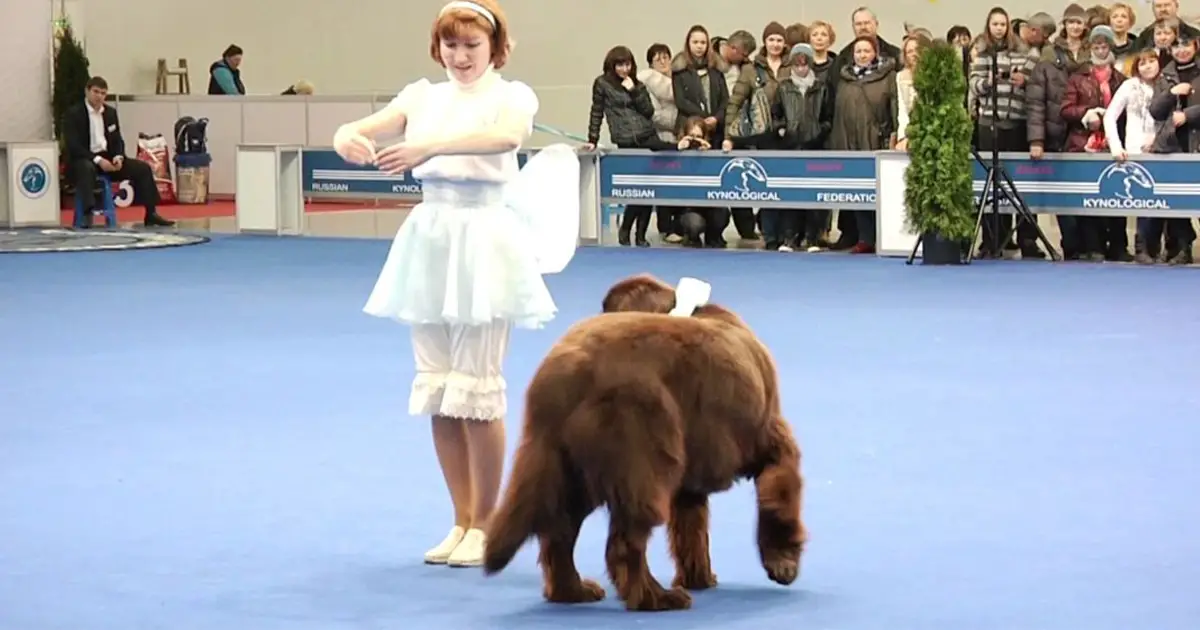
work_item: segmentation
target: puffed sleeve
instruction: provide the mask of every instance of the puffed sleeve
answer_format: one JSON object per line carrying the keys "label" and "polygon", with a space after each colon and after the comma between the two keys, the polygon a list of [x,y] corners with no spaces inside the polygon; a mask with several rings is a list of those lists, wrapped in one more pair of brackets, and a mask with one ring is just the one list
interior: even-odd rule
{"label": "puffed sleeve", "polygon": [[393,98],[387,107],[397,109],[407,116],[416,111],[424,100],[430,83],[427,79],[421,79],[406,86]]}
{"label": "puffed sleeve", "polygon": [[507,115],[520,119],[531,132],[534,120],[539,108],[539,101],[537,95],[526,83],[514,81],[509,84],[509,90],[504,108]]}

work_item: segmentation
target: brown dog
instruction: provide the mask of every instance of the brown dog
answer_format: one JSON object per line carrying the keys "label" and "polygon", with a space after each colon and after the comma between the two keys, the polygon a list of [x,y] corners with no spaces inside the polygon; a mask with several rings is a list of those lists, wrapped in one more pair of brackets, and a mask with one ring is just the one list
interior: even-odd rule
{"label": "brown dog", "polygon": [[[776,368],[769,352],[736,314],[715,305],[700,305],[689,318],[662,314],[675,308],[675,290],[653,277],[641,276],[618,282],[604,299],[605,313],[574,325],[543,360],[527,391],[523,434],[503,500],[491,519],[484,563],[487,575],[503,570],[530,536],[539,536],[545,598],[551,602],[576,603],[600,601],[606,593],[598,583],[580,578],[572,557],[583,520],[600,506],[607,506],[611,518],[605,559],[610,578],[629,610],[670,610],[690,607],[688,591],[716,586],[708,549],[708,495],[726,490],[738,479],[755,479],[758,498],[758,544],[762,565],[771,579],[786,586],[796,579],[807,534],[801,520],[802,484],[799,448],[780,410]],[[649,573],[645,551],[653,528],[666,522],[676,569],[672,590],[667,590]]]}

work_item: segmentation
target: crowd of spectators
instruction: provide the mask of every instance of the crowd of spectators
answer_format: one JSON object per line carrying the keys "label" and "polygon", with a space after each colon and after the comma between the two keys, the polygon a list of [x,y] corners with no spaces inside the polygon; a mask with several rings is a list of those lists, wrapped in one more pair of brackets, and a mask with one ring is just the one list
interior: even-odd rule
{"label": "crowd of spectators", "polygon": [[[638,57],[625,45],[610,49],[593,84],[587,143],[599,144],[602,124],[607,124],[612,145],[655,150],[806,150],[869,151],[906,148],[905,130],[915,94],[912,76],[924,50],[936,37],[927,29],[905,24],[905,37],[897,44],[881,38],[876,14],[864,6],[851,13],[850,40],[839,48],[838,30],[829,22],[765,25],[758,37],[743,29],[720,38],[699,24],[689,28],[679,50],[658,42]],[[1140,18],[1131,4],[1068,5],[1058,17],[1042,12],[1026,17],[1010,16],[1003,7],[991,8],[977,33],[959,24],[941,36],[961,50],[968,87],[965,105],[975,121],[977,149],[1028,153],[1033,160],[1055,152],[1106,152],[1120,162],[1142,153],[1190,153],[1200,151],[1200,74],[1196,62],[1200,31],[1180,18],[1178,0],[1152,0],[1153,16]],[[874,211],[832,211],[737,208],[660,208],[626,205],[618,233],[622,245],[650,246],[647,231],[653,214],[663,241],[697,247],[726,247],[725,232],[731,220],[741,240],[762,240],[766,250],[875,252]],[[1191,220],[1136,217],[1135,242],[1130,248],[1126,218],[1057,215],[1062,252],[1067,260],[1191,264],[1196,233]],[[1045,258],[1034,226],[1006,214],[995,228],[986,220],[979,257]]]}

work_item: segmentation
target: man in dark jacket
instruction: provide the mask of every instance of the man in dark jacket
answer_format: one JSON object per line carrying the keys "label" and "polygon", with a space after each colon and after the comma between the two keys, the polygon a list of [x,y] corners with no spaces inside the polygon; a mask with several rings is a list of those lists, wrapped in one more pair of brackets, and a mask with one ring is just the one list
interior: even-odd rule
{"label": "man in dark jacket", "polygon": [[93,77],[87,82],[85,100],[67,111],[62,125],[66,146],[68,173],[75,186],[75,195],[83,195],[86,209],[96,207],[94,191],[98,172],[104,173],[114,181],[128,180],[132,185],[135,197],[145,208],[145,226],[171,226],[175,223],[160,216],[156,209],[159,197],[153,171],[145,162],[124,156],[125,146],[116,109],[105,103],[108,85],[102,77]]}
{"label": "man in dark jacket", "polygon": [[[1200,30],[1193,26],[1182,21],[1178,15],[1179,7],[1179,0],[1153,0],[1153,9],[1155,21],[1166,20],[1178,23],[1177,32],[1180,38],[1192,40],[1200,38]],[[1154,27],[1153,24],[1143,29],[1136,39],[1132,49],[1135,53],[1139,51],[1154,47]]]}
{"label": "man in dark jacket", "polygon": [[[1061,153],[1065,145],[1067,130],[1061,114],[1061,107],[1071,69],[1066,54],[1051,44],[1042,47],[1041,55],[1026,85],[1027,138],[1030,144],[1030,157],[1035,160],[1040,159],[1046,153]],[[1082,244],[1076,216],[1058,214],[1056,218],[1061,236],[1060,246],[1065,260],[1079,260]]]}
{"label": "man in dark jacket", "polygon": [[[1162,125],[1150,151],[1161,154],[1182,153],[1200,153],[1200,65],[1196,62],[1200,44],[1195,38],[1183,35],[1182,32],[1172,51],[1173,59],[1163,70],[1149,109],[1151,116]],[[1193,263],[1193,248],[1196,234],[1190,218],[1165,219],[1166,244],[1165,259],[1172,265],[1187,265]],[[1153,243],[1148,243],[1148,254],[1153,253]],[[1153,232],[1148,238],[1154,239]]]}

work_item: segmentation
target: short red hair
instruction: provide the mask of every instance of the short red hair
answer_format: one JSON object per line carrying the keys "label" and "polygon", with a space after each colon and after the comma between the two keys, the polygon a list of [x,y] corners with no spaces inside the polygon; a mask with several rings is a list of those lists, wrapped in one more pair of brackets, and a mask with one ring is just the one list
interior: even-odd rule
{"label": "short red hair", "polygon": [[432,25],[430,53],[433,60],[444,67],[440,49],[443,39],[457,39],[466,36],[471,29],[477,30],[488,36],[491,46],[491,62],[497,70],[504,66],[512,49],[508,34],[507,19],[496,0],[471,0],[491,13],[496,23],[494,27],[490,21],[481,14],[468,8],[454,8],[439,14]]}

